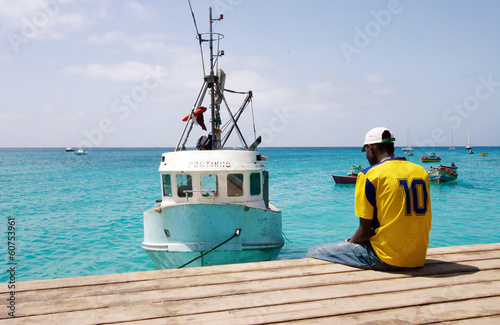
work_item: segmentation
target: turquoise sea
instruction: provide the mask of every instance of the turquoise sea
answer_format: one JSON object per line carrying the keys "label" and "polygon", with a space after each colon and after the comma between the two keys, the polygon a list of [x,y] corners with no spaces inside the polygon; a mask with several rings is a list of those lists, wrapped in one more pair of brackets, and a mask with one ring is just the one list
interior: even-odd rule
{"label": "turquoise sea", "polygon": [[[64,148],[10,149],[0,149],[0,200],[2,243],[0,247],[0,261],[7,271],[9,262],[16,263],[16,281],[22,281],[153,270],[154,266],[141,247],[143,236],[142,212],[151,207],[161,195],[158,168],[162,154],[171,148],[109,148],[89,149],[89,155],[81,156],[65,152]],[[354,216],[354,185],[335,185],[330,174],[345,174],[345,169],[352,164],[368,167],[364,154],[357,148],[260,148],[261,153],[269,157],[267,168],[270,172],[270,199],[283,213],[283,229],[286,239],[279,259],[304,258],[309,246],[342,240],[352,235],[358,224],[358,218]],[[407,159],[430,168],[433,163],[421,163],[418,157],[433,151],[442,157],[442,164],[454,163],[459,166],[457,181],[443,184],[430,183],[433,214],[433,225],[430,236],[430,247],[436,247],[500,242],[500,199],[500,184],[496,175],[500,168],[500,147],[476,147],[474,156],[463,148],[451,151],[446,148],[415,148],[415,155]],[[15,247],[8,244],[8,220],[15,224]],[[9,272],[2,272],[1,281],[8,282]],[[487,157],[479,156],[480,152],[489,152]],[[395,153],[404,155],[399,147]]]}

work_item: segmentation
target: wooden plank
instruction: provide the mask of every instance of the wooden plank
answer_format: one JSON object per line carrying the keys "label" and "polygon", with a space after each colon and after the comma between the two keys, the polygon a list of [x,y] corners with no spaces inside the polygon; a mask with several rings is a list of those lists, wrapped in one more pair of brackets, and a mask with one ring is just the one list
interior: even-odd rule
{"label": "wooden plank", "polygon": [[[286,322],[289,324],[301,324],[305,325],[326,324],[336,324],[351,325],[366,323],[372,323],[389,324],[396,323],[425,324],[437,322],[445,322],[449,324],[500,324],[500,305],[498,297],[489,297],[470,300],[407,307],[395,309],[367,312],[338,316],[315,318],[304,320]],[[158,319],[153,322],[149,321],[149,324],[160,324],[166,320]]]}
{"label": "wooden plank", "polygon": [[488,244],[480,244],[460,246],[454,246],[444,247],[432,248],[428,249],[428,255],[436,255],[454,253],[461,253],[474,252],[486,250],[500,250],[500,243],[490,243]]}
{"label": "wooden plank", "polygon": [[446,324],[451,325],[464,325],[466,324],[471,325],[469,324],[478,325],[496,325],[500,324],[500,315],[494,315],[496,316],[491,316],[479,317],[471,319],[466,319],[446,322]]}

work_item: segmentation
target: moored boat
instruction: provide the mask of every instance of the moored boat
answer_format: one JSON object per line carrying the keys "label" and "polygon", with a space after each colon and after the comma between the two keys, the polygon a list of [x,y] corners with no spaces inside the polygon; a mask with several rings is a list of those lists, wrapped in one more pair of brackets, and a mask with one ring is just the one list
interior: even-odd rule
{"label": "moored boat", "polygon": [[449,150],[456,150],[456,148],[453,143],[452,129],[450,129],[450,141]]}
{"label": "moored boat", "polygon": [[[237,123],[242,113],[251,101],[252,91],[245,92],[246,98],[237,112],[233,114],[226,102],[224,89],[225,75],[220,69],[215,73],[216,60],[221,53],[213,53],[213,43],[220,41],[223,35],[212,32],[212,23],[223,18],[212,19],[212,11],[210,7],[210,33],[198,34],[201,42],[209,42],[210,50],[210,72],[205,76],[203,86],[189,115],[184,118],[186,125],[178,144],[174,150],[163,154],[159,168],[162,196],[151,209],[144,212],[144,240],[142,246],[158,269],[252,262],[272,260],[277,258],[283,244],[281,211],[269,201],[269,177],[264,165],[265,157],[256,150],[262,138],[258,136],[252,144],[248,146]],[[196,150],[186,150],[185,146],[194,124],[200,125],[204,131],[203,115],[205,106],[211,115],[208,127],[209,135],[198,138]],[[231,133],[237,133],[242,148],[223,149]],[[227,108],[229,125],[221,127],[222,119],[220,109],[223,103]],[[202,105],[207,92],[210,92],[209,105]]]}
{"label": "moored boat", "polygon": [[457,179],[458,175],[457,172],[445,166],[441,166],[437,167],[431,167],[429,171],[428,172],[429,176],[429,180],[435,182],[439,184],[440,183],[452,181]]}
{"label": "moored boat", "polygon": [[409,144],[409,136],[408,131],[409,133],[408,127],[407,130],[406,145],[406,147],[402,148],[403,151],[410,152],[408,151],[413,151],[413,146],[412,148]]}
{"label": "moored boat", "polygon": [[468,143],[466,147],[465,148],[466,150],[470,150],[469,154],[470,153],[473,153],[471,149],[472,149],[472,147],[470,141],[470,129],[468,126]]}
{"label": "moored boat", "polygon": [[75,149],[71,147],[67,147],[65,151],[68,152],[74,152],[75,150]]}
{"label": "moored boat", "polygon": [[437,162],[441,161],[441,158],[434,153],[429,153],[431,154],[421,156],[420,158],[422,162]]}
{"label": "moored boat", "polygon": [[87,154],[87,150],[86,152],[83,148],[81,148],[76,151],[75,152],[76,155],[85,155]]}
{"label": "moored boat", "polygon": [[355,184],[356,182],[358,173],[362,171],[364,169],[359,165],[352,165],[352,166],[346,169],[347,175],[338,175],[332,174],[332,176],[336,184]]}
{"label": "moored boat", "polygon": [[488,153],[479,153],[480,156],[488,156]]}

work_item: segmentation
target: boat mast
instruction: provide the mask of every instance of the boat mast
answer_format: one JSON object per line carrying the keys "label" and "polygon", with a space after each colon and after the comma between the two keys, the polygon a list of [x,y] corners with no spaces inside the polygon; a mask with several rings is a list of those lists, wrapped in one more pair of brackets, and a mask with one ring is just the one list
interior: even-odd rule
{"label": "boat mast", "polygon": [[212,26],[214,21],[222,20],[223,16],[221,15],[219,18],[215,19],[212,18],[212,9],[210,6],[209,11],[209,37],[210,59],[210,75],[207,77],[208,87],[211,88],[211,123],[212,145],[212,150],[220,149],[220,135],[217,131],[219,130],[220,125],[216,110],[217,110],[217,106],[215,102],[215,91],[220,91],[216,86],[219,77],[215,75],[214,68],[213,40],[213,31]]}

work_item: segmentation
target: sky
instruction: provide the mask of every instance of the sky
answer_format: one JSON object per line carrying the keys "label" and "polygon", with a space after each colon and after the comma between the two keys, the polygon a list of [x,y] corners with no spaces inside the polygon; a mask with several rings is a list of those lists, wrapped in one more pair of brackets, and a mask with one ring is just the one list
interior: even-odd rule
{"label": "sky", "polygon": [[[214,32],[224,34],[218,48],[225,51],[218,63],[227,75],[225,88],[239,91],[253,90],[254,99],[238,122],[249,144],[257,134],[262,136],[262,146],[276,147],[361,146],[366,132],[373,127],[386,126],[396,135],[396,146],[436,146],[449,146],[451,134],[454,146],[465,147],[469,129],[471,146],[500,146],[500,41],[499,1],[427,1],[243,0],[190,0],[200,34],[208,31],[208,8],[212,7],[214,19],[223,13],[223,19],[214,23]],[[192,109],[203,83],[205,73],[188,0],[153,1],[111,0],[0,0],[0,147],[171,147],[177,144],[185,125],[182,119]],[[237,110],[244,97],[226,94],[232,112]],[[194,146],[198,138],[207,133],[195,126],[187,146]],[[204,42],[203,54],[209,53]]]}

